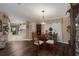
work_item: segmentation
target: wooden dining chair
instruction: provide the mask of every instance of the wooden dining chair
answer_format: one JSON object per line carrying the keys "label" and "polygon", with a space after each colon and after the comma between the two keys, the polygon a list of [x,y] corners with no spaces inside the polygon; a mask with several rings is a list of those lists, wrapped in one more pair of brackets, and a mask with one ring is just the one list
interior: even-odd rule
{"label": "wooden dining chair", "polygon": [[36,33],[32,33],[32,36],[33,46],[36,46],[39,51],[40,46],[45,42],[41,40],[40,39],[40,35],[39,37]]}
{"label": "wooden dining chair", "polygon": [[34,50],[36,47],[36,55],[38,55],[39,51],[39,50],[41,46],[44,42],[41,40],[40,39],[40,35],[39,37],[36,33],[32,33],[32,37],[33,45]]}
{"label": "wooden dining chair", "polygon": [[54,45],[56,41],[55,39],[55,35],[53,34],[50,35],[49,34],[47,39],[49,39],[45,42],[48,44],[49,51],[50,49],[52,54],[54,49],[55,49],[54,46],[56,45]]}
{"label": "wooden dining chair", "polygon": [[54,40],[47,40],[46,42],[50,47],[48,48],[53,48],[54,42]]}
{"label": "wooden dining chair", "polygon": [[57,43],[57,38],[58,34],[56,33],[51,36],[52,38],[53,39],[49,39],[49,35],[48,38],[47,42],[48,44],[52,44],[52,45]]}

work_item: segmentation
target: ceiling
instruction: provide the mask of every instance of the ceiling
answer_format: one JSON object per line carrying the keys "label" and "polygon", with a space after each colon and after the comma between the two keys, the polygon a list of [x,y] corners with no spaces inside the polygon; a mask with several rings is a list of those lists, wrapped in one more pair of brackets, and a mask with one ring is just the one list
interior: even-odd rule
{"label": "ceiling", "polygon": [[58,17],[62,17],[67,14],[66,13],[66,12],[70,7],[68,3],[0,3],[0,11],[3,12],[4,12],[9,15],[10,18],[13,18],[9,20],[15,20],[13,19],[18,20],[26,20],[24,21],[28,20],[27,21],[37,20],[37,21],[42,19],[42,15],[43,15],[41,11],[44,9],[45,11],[45,20],[54,19]]}

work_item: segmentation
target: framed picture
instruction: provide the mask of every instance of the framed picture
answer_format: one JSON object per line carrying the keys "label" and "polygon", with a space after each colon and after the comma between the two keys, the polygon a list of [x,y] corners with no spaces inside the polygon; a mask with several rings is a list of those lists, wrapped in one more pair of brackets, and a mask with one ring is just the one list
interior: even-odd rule
{"label": "framed picture", "polygon": [[0,32],[2,32],[2,21],[0,19]]}

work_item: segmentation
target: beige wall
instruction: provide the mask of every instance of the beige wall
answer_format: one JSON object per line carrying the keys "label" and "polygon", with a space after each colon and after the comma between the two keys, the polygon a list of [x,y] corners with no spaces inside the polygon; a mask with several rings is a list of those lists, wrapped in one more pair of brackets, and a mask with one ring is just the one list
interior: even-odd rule
{"label": "beige wall", "polygon": [[67,26],[70,25],[70,19],[69,15],[65,15],[67,16],[63,17],[63,38],[64,40],[63,41],[67,43],[68,43],[68,42],[70,38],[70,34],[71,33],[67,32]]}
{"label": "beige wall", "polygon": [[34,22],[30,22],[32,23],[29,23],[28,31],[30,31],[26,34],[28,34],[28,38],[31,39],[32,39],[32,32],[36,32],[36,23]]}

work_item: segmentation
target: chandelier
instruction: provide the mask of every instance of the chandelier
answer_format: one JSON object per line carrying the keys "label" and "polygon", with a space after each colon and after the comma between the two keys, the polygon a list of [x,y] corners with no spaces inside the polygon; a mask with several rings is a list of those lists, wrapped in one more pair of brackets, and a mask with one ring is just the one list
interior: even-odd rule
{"label": "chandelier", "polygon": [[43,17],[42,15],[43,22],[42,20],[41,24],[46,24],[44,21],[45,18],[44,13],[45,15],[45,10],[42,10]]}

